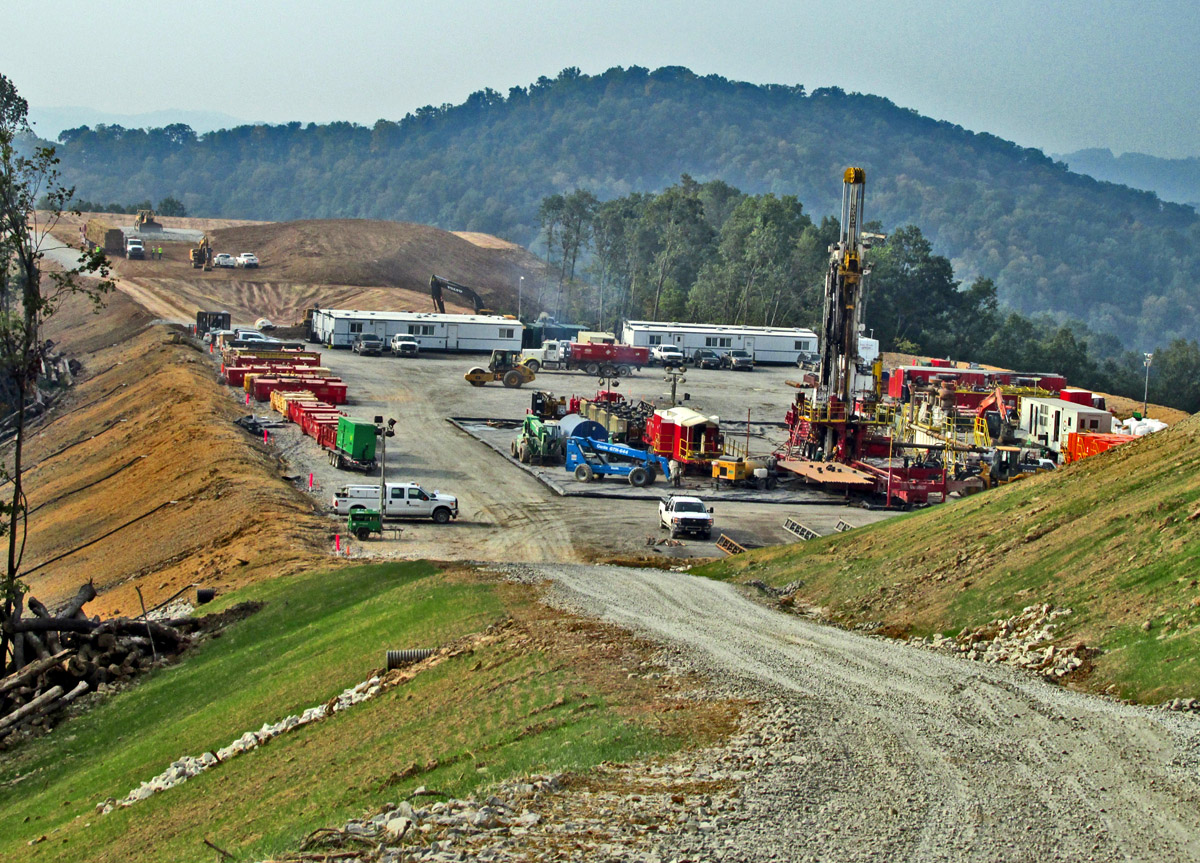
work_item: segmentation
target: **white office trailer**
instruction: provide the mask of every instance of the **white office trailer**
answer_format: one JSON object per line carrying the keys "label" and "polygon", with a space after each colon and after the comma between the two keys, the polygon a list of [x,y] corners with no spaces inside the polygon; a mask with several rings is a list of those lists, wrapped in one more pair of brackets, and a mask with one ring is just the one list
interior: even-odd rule
{"label": "white office trailer", "polygon": [[422,351],[433,350],[472,352],[489,352],[494,349],[521,350],[523,325],[514,318],[495,315],[486,315],[318,309],[313,312],[311,329],[316,342],[336,348],[349,347],[360,334],[376,334],[386,342],[397,333],[416,337]]}
{"label": "white office trailer", "polygon": [[759,363],[795,364],[800,357],[816,355],[818,348],[818,337],[812,330],[792,327],[763,327],[671,322],[625,321],[622,328],[621,339],[623,344],[651,348],[660,345],[676,345],[690,359],[696,350],[708,348],[720,354],[733,350],[746,350]]}
{"label": "white office trailer", "polygon": [[1068,434],[1072,432],[1099,433],[1110,433],[1112,429],[1112,416],[1106,410],[1053,398],[1026,397],[1020,400],[1020,426],[1030,437],[1056,452],[1061,452],[1066,442]]}

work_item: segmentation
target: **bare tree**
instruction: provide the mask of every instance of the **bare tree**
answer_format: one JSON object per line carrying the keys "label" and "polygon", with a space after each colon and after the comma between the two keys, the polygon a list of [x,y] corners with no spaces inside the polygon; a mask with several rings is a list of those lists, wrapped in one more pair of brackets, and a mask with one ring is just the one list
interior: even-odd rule
{"label": "bare tree", "polygon": [[[12,484],[11,495],[0,501],[0,535],[7,534],[7,559],[2,586],[4,613],[0,625],[0,672],[8,667],[12,634],[6,627],[24,593],[20,578],[27,524],[28,507],[22,480],[22,461],[27,409],[38,395],[37,384],[48,348],[41,329],[68,296],[84,295],[99,308],[113,284],[106,279],[108,262],[101,249],[82,251],[75,266],[63,271],[43,272],[42,261],[51,244],[59,243],[50,235],[75,191],[61,186],[54,148],[37,145],[27,122],[28,105],[8,78],[0,74],[0,399],[15,431],[11,466],[0,463],[0,478]],[[21,155],[20,148],[24,135],[32,155]],[[49,215],[39,223],[38,206]],[[99,281],[80,279],[85,275],[98,275]]]}

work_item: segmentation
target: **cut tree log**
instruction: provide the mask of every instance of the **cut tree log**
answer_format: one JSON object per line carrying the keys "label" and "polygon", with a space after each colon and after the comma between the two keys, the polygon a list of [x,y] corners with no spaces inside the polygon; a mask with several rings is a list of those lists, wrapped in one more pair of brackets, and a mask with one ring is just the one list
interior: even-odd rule
{"label": "cut tree log", "polygon": [[20,620],[13,625],[16,632],[32,633],[52,631],[86,633],[97,632],[121,635],[144,636],[148,630],[155,638],[176,645],[185,640],[185,635],[155,622],[120,618],[103,621],[65,619],[60,617],[48,619],[36,618]]}
{"label": "cut tree log", "polygon": [[16,710],[0,719],[0,731],[10,728],[18,723],[24,718],[39,711],[63,695],[65,690],[60,686],[55,686]]}
{"label": "cut tree log", "polygon": [[97,594],[93,584],[90,580],[88,583],[80,587],[75,597],[68,601],[64,607],[59,611],[58,617],[69,618],[75,617],[86,603],[96,598]]}
{"label": "cut tree log", "polygon": [[[40,618],[49,618],[53,616],[42,602],[34,597],[30,596],[27,603],[30,611],[36,616]],[[59,652],[62,649],[59,637],[57,633],[48,633],[45,640],[46,649],[52,654]]]}
{"label": "cut tree log", "polygon": [[54,667],[72,655],[72,650],[63,650],[50,657],[30,664],[0,681],[0,695],[21,686],[23,682]]}

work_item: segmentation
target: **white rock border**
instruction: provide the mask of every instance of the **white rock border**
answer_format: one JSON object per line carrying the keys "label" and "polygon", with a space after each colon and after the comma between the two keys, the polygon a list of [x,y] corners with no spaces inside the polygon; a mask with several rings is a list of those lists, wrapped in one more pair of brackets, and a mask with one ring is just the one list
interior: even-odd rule
{"label": "white rock border", "polygon": [[105,815],[118,808],[126,808],[161,792],[177,786],[214,766],[257,748],[275,737],[323,719],[373,698],[385,689],[383,677],[375,673],[371,678],[345,690],[330,701],[310,708],[297,715],[290,715],[273,724],[265,724],[257,731],[247,732],[216,752],[208,751],[198,756],[185,756],[173,762],[165,771],[141,784],[122,799],[110,798],[96,805],[97,811]]}

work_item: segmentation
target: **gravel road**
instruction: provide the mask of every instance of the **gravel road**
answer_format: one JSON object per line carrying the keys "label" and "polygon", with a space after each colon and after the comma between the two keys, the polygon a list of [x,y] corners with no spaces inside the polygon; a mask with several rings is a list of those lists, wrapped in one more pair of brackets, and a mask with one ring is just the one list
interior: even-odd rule
{"label": "gravel road", "polygon": [[1121,860],[1188,861],[1200,859],[1200,787],[1196,773],[1200,726],[1192,716],[1139,708],[1067,691],[1008,669],[971,662],[888,640],[866,637],[780,613],[744,598],[733,586],[672,572],[563,564],[500,567],[509,578],[553,581],[548,596],[553,604],[615,622],[664,643],[681,666],[702,672],[725,694],[758,699],[764,705],[752,731],[728,745],[735,751],[706,756],[712,765],[739,764],[745,777],[740,797],[727,802],[718,829],[654,834],[647,839],[660,859],[788,860],[1035,861]]}

